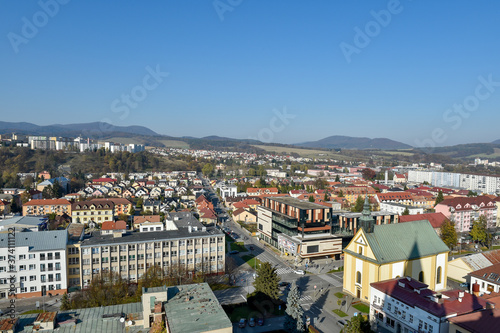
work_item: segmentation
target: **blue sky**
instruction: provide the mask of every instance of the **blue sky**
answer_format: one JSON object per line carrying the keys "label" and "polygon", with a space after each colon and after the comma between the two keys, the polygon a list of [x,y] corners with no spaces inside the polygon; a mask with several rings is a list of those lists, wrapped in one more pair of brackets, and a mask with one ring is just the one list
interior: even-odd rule
{"label": "blue sky", "polygon": [[[251,0],[181,1],[42,1],[0,1],[0,112],[4,121],[27,121],[42,125],[103,121],[118,125],[144,125],[161,134],[198,137],[214,135],[287,143],[294,143],[320,139],[332,135],[386,137],[416,146],[431,145],[439,146],[473,142],[488,142],[500,138],[496,130],[500,117],[500,58],[499,27],[500,1],[348,1]],[[159,71],[155,79],[149,72]]]}

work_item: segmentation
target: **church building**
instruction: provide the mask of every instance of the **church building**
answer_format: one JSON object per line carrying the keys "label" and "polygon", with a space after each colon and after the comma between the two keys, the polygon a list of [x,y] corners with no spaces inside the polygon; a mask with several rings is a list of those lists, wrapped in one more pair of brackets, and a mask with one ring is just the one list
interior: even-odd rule
{"label": "church building", "polygon": [[360,222],[361,226],[344,250],[344,272],[343,287],[344,291],[366,302],[370,299],[370,284],[376,282],[395,278],[408,276],[428,285],[431,290],[438,291],[446,288],[447,267],[449,250],[436,233],[428,220],[422,220],[406,223],[375,225],[367,198],[365,198],[364,208]]}

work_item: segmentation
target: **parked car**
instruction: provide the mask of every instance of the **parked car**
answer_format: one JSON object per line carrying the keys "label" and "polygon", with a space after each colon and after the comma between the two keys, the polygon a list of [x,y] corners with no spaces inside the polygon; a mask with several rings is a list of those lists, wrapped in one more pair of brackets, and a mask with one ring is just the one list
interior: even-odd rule
{"label": "parked car", "polygon": [[254,247],[253,246],[249,246],[249,248],[252,252],[254,249]]}
{"label": "parked car", "polygon": [[302,270],[295,270],[294,273],[300,275],[305,275],[305,272]]}
{"label": "parked car", "polygon": [[291,284],[288,282],[283,281],[279,283],[279,287],[285,287],[285,288],[289,286]]}
{"label": "parked car", "polygon": [[256,324],[256,322],[254,318],[252,318],[254,317],[250,318],[248,324],[250,327],[254,327]]}
{"label": "parked car", "polygon": [[234,255],[234,254],[238,254],[240,252],[236,250],[232,250],[234,251],[230,251],[229,254]]}
{"label": "parked car", "polygon": [[469,283],[465,282],[466,283],[462,283],[461,282],[460,287],[464,288],[468,288],[469,287]]}
{"label": "parked car", "polygon": [[241,318],[239,322],[239,328],[244,328],[246,325],[246,320],[245,318]]}
{"label": "parked car", "polygon": [[257,319],[257,325],[259,326],[263,326],[264,322],[264,318],[262,317],[261,317]]}
{"label": "parked car", "polygon": [[338,320],[337,322],[337,326],[338,325],[342,328],[343,328],[347,325],[346,321],[342,320]]}

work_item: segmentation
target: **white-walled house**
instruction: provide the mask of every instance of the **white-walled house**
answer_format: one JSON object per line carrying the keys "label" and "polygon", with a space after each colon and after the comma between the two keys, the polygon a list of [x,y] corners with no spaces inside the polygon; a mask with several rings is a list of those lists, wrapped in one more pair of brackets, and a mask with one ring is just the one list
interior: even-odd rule
{"label": "white-walled house", "polygon": [[378,328],[382,328],[390,332],[417,332],[440,333],[448,333],[449,329],[448,319],[463,314],[485,309],[488,301],[460,290],[437,292],[430,290],[427,285],[409,277],[403,277],[371,283],[370,302],[370,321]]}

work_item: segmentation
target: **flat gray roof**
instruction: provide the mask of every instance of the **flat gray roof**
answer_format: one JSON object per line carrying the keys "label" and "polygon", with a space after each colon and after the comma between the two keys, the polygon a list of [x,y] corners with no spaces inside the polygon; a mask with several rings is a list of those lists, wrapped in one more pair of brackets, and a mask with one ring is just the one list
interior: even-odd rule
{"label": "flat gray roof", "polygon": [[[66,230],[56,230],[54,231],[45,231],[33,232],[29,231],[23,232],[16,232],[14,235],[15,243],[16,247],[21,247],[25,246],[29,247],[29,251],[37,251],[60,250],[66,250],[68,235]],[[0,236],[0,248],[7,248],[8,244],[9,234],[3,232]]]}
{"label": "flat gray roof", "polygon": [[107,245],[135,243],[136,242],[161,241],[166,240],[183,239],[200,237],[215,236],[222,236],[223,232],[215,228],[207,228],[205,232],[199,229],[196,231],[189,232],[188,228],[180,228],[177,230],[170,230],[150,232],[139,232],[137,231],[123,234],[122,237],[115,237],[112,235],[102,235],[98,232],[93,233],[91,237],[83,240],[80,247]]}
{"label": "flat gray roof", "polygon": [[[115,332],[144,333],[149,332],[149,328],[146,329],[142,326],[132,326],[125,328],[125,324],[119,321],[121,314],[130,315],[134,318],[138,319],[142,319],[142,302],[134,303],[122,304],[102,307],[86,308],[58,312],[56,319],[57,322],[55,332],[69,333],[86,332],[90,333],[111,332]],[[33,329],[33,324],[38,314],[32,314],[28,315],[20,315],[19,322],[16,332],[25,333],[38,332]],[[74,318],[78,319],[76,325],[72,319]],[[103,318],[103,315],[108,315],[108,318]]]}
{"label": "flat gray roof", "polygon": [[332,207],[330,207],[325,206],[321,205],[307,201],[291,197],[268,197],[271,199],[275,201],[281,202],[281,203],[296,207],[300,209],[328,209]]}
{"label": "flat gray roof", "polygon": [[211,331],[232,327],[232,324],[225,312],[207,283],[184,285],[173,287],[178,289],[177,294],[164,303],[170,330],[173,333],[183,333],[188,332],[193,333]]}
{"label": "flat gray roof", "polygon": [[36,226],[40,224],[45,220],[48,220],[42,216],[16,216],[11,218],[2,220],[0,222],[0,226],[6,226],[16,224],[18,224]]}

